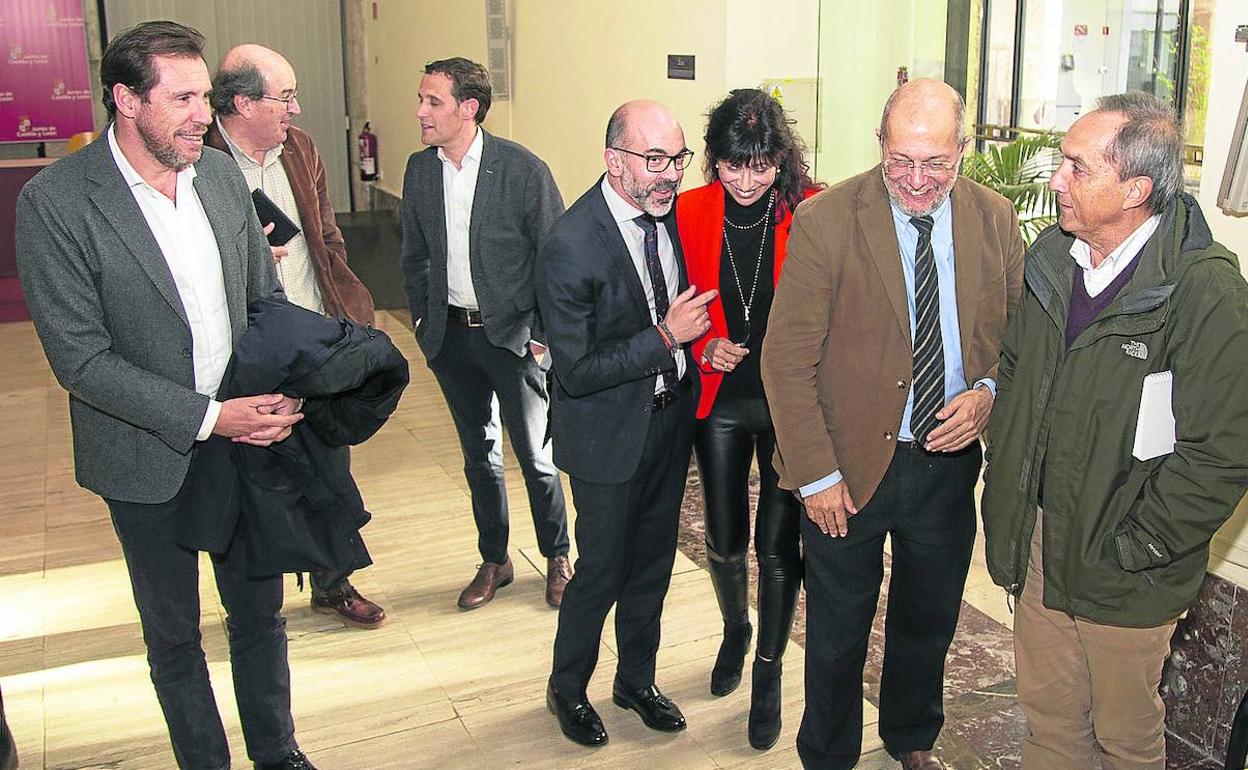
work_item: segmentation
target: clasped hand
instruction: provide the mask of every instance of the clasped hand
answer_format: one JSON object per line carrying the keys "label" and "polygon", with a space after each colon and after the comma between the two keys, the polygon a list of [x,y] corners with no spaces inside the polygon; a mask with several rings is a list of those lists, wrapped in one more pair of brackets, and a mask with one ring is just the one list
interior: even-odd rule
{"label": "clasped hand", "polygon": [[726,338],[718,337],[709,341],[703,351],[703,358],[712,369],[723,372],[731,372],[750,353],[749,349],[737,344]]}
{"label": "clasped hand", "polygon": [[265,447],[285,439],[290,435],[294,424],[302,420],[304,415],[299,410],[300,400],[279,393],[230,399],[222,402],[222,408],[213,430],[214,434],[227,437],[236,442]]}

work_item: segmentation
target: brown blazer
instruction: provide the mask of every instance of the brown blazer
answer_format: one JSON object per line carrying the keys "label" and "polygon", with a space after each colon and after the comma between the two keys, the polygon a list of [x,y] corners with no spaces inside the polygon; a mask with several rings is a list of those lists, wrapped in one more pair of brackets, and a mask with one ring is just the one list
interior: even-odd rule
{"label": "brown blazer", "polygon": [[[772,308],[761,370],[777,438],[776,464],[782,488],[795,490],[840,469],[856,506],[869,502],[891,461],[912,377],[912,347],[907,300],[899,247],[880,166],[845,181],[802,203],[796,211],[785,264]],[[957,302],[964,371],[969,384],[996,375],[1001,335],[1020,295],[1024,247],[1014,209],[1003,196],[962,177],[951,194]]]}
{"label": "brown blazer", "polygon": [[[370,292],[348,266],[344,239],[337,224],[327,188],[326,173],[318,152],[310,136],[298,127],[290,126],[280,160],[289,180],[299,216],[299,226],[306,240],[326,314],[333,317],[345,316],[359,323],[371,325],[374,321],[374,304]],[[229,154],[229,149],[214,120],[210,125],[204,142]]]}

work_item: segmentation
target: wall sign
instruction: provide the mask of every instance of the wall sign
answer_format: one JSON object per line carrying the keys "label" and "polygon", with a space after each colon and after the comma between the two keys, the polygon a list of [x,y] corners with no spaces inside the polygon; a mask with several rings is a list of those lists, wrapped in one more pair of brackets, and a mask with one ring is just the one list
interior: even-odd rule
{"label": "wall sign", "polygon": [[695,55],[667,55],[667,79],[695,80]]}
{"label": "wall sign", "polygon": [[0,0],[0,142],[36,142],[68,139],[72,134],[93,130],[92,104],[82,0]]}

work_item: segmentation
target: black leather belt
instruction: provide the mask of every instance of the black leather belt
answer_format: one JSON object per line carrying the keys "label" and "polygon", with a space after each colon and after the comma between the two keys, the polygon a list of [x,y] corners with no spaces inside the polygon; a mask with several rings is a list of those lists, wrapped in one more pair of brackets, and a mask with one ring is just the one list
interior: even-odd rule
{"label": "black leather belt", "polygon": [[656,393],[653,397],[652,404],[652,408],[656,411],[664,409],[674,403],[682,396],[690,391],[692,387],[692,376],[687,375],[680,380],[674,388],[666,389]]}
{"label": "black leather belt", "polygon": [[455,321],[469,328],[476,328],[484,326],[481,315],[479,310],[468,309],[455,306],[448,306],[448,319]]}

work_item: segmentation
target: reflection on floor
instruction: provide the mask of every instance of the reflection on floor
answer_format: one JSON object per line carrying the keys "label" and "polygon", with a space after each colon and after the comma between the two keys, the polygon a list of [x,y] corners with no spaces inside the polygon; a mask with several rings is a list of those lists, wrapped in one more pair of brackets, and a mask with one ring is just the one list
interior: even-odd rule
{"label": "reflection on floor", "polygon": [[[804,622],[799,622],[785,667],[784,733],[773,751],[757,753],[746,742],[747,687],[721,700],[710,695],[706,684],[719,641],[720,621],[704,564],[696,482],[686,501],[681,546],[665,615],[658,684],[685,710],[691,728],[678,735],[655,734],[609,702],[615,643],[608,633],[590,695],[603,714],[612,742],[600,750],[581,749],[564,739],[542,702],[557,615],[543,604],[543,560],[537,552],[520,476],[509,460],[512,544],[517,580],[486,607],[466,614],[455,609],[455,597],[476,568],[475,533],[456,440],[443,401],[399,315],[383,313],[379,323],[413,361],[413,381],[395,417],[373,440],[353,452],[353,467],[374,519],[365,532],[376,564],[353,579],[362,593],[384,605],[392,618],[384,628],[366,633],[311,611],[290,578],[286,606],[299,742],[323,770],[394,768],[605,767],[677,768],[799,767],[793,740],[801,714]],[[146,669],[143,646],[123,564],[103,503],[73,483],[66,400],[47,368],[29,323],[0,324],[0,488],[3,492],[0,543],[0,685],[25,768],[167,769],[175,765]],[[1021,719],[1014,699],[1007,609],[982,567],[980,546],[967,590],[961,626],[949,666],[948,723],[941,743],[954,768],[1015,767]],[[202,571],[202,632],[220,707],[238,767],[247,767],[230,684],[223,616],[208,569]],[[878,652],[872,652],[862,768],[894,768],[875,734]]]}

